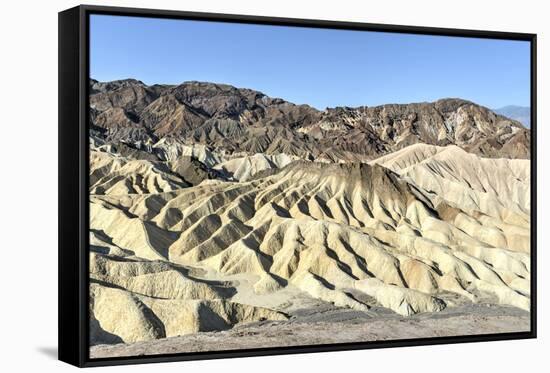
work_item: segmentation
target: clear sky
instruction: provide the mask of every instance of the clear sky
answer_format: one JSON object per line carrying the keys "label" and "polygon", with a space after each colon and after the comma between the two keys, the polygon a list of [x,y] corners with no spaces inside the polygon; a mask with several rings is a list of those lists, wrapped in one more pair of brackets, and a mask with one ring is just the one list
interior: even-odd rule
{"label": "clear sky", "polygon": [[177,84],[191,80],[225,83],[242,88],[249,88],[299,104],[305,103],[320,109],[337,106],[352,106],[431,101],[446,97],[461,97],[494,109],[507,105],[530,106],[530,55],[528,42],[466,38],[288,27],[97,15],[91,15],[90,60],[91,77],[101,81],[129,78],[136,78],[148,84],[163,83]]}

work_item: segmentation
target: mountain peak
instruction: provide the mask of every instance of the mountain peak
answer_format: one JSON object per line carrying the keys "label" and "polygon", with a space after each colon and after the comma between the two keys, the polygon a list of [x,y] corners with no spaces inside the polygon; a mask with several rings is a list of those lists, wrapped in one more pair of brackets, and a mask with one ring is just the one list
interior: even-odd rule
{"label": "mountain peak", "polygon": [[531,116],[531,112],[530,107],[526,106],[512,105],[508,105],[498,109],[494,109],[494,113],[495,112],[506,117],[517,121],[523,124],[526,128],[530,128]]}

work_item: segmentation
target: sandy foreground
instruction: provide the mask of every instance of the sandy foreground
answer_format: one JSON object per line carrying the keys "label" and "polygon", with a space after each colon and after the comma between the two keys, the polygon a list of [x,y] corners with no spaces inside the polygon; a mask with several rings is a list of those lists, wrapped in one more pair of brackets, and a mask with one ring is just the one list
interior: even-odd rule
{"label": "sandy foreground", "polygon": [[487,303],[466,304],[435,313],[425,313],[407,317],[403,317],[383,309],[374,309],[367,312],[338,308],[324,301],[309,308],[294,311],[288,321],[264,321],[240,325],[229,330],[218,332],[205,332],[151,341],[145,341],[128,344],[102,345],[93,346],[90,350],[90,358],[100,358],[211,351],[236,350],[288,346],[296,346],[403,339],[486,334],[530,331],[530,318],[529,313],[518,308]]}

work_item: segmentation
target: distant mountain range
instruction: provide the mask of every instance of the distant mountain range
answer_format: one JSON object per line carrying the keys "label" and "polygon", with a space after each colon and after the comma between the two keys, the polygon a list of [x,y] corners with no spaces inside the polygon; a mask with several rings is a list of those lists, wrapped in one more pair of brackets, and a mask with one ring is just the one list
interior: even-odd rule
{"label": "distant mountain range", "polygon": [[494,109],[494,112],[507,117],[518,121],[524,125],[525,127],[530,128],[530,107],[519,106],[513,105],[509,105],[498,109]]}
{"label": "distant mountain range", "polygon": [[266,154],[285,154],[311,160],[342,161],[366,161],[417,143],[424,143],[437,146],[456,145],[471,153],[487,157],[530,158],[530,131],[517,121],[495,113],[489,109],[466,100],[455,98],[448,98],[429,103],[391,104],[372,107],[336,107],[320,111],[307,105],[297,105],[278,98],[271,98],[258,91],[221,84],[191,81],[176,85],[147,85],[137,80],[129,79],[103,83],[90,80],[91,129],[94,135],[111,143],[123,142],[146,150],[161,139],[168,143],[201,144],[229,153]]}

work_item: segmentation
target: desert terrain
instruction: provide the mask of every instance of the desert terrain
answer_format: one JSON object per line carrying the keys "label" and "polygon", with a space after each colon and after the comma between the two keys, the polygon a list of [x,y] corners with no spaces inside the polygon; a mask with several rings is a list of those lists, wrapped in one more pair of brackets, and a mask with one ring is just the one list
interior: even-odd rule
{"label": "desert terrain", "polygon": [[316,109],[270,97],[253,90],[212,83],[188,82],[175,86],[146,84],[130,80],[90,83],[90,340],[92,357],[101,357],[333,343],[529,331],[530,289],[530,131],[518,122],[462,99],[443,99],[432,103],[394,104],[373,107]]}

